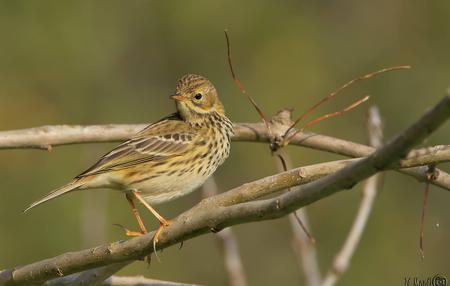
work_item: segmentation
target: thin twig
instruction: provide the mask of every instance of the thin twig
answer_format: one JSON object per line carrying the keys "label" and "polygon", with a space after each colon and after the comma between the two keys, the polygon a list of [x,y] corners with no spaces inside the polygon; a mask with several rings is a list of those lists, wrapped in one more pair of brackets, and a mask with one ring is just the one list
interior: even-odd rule
{"label": "thin twig", "polygon": [[227,57],[230,70],[232,77],[234,82],[240,90],[242,94],[244,94],[249,100],[259,115],[261,119],[265,125],[270,135],[271,131],[270,126],[267,118],[262,110],[258,105],[253,98],[247,91],[237,76],[234,70],[232,61],[231,52],[231,47],[230,40],[226,29],[224,32],[226,40],[227,48]]}
{"label": "thin twig", "polygon": [[[205,199],[192,209],[180,215],[167,227],[160,234],[157,248],[162,249],[208,232],[212,228],[218,230],[237,224],[278,218],[286,215],[297,209],[345,189],[349,189],[357,183],[396,163],[415,145],[427,137],[450,117],[450,97],[446,97],[417,121],[386,144],[368,157],[358,160],[339,171],[330,175],[304,185],[297,190],[286,193],[270,199],[240,203],[238,198],[243,196],[249,188],[254,187],[251,183],[241,185],[241,191],[236,193],[231,206],[221,206],[222,199],[227,197],[226,193]],[[0,272],[0,285],[29,285],[35,283],[41,283],[61,275],[67,275],[80,271],[109,264],[142,258],[153,251],[152,242],[154,231],[145,235],[127,240],[101,245],[97,247],[76,252],[66,253],[52,258]],[[282,182],[273,180],[258,188],[268,191],[279,190],[294,186],[293,181],[301,180],[298,175]],[[284,179],[286,174],[280,174]],[[277,175],[271,177],[277,178]]]}
{"label": "thin twig", "polygon": [[400,65],[402,66],[397,66],[386,68],[360,76],[351,80],[340,87],[322,99],[297,118],[293,123],[286,131],[284,135],[286,136],[296,125],[310,114],[315,110],[321,105],[334,97],[340,93],[344,90],[356,83],[370,78],[381,74],[393,71],[405,69],[409,69],[412,67],[408,65]]}
{"label": "thin twig", "polygon": [[[292,169],[292,164],[288,165],[290,166],[288,169],[288,166],[285,159],[284,159],[283,155],[287,156],[287,152],[282,152],[284,151],[278,150],[275,158],[279,158],[278,165],[277,163],[277,168],[279,172],[283,172],[288,171],[291,167]],[[302,221],[298,213],[294,212],[292,215],[295,219],[298,225],[306,235],[312,244],[314,244],[315,240],[305,225]],[[291,191],[291,187],[286,190]],[[289,162],[290,158],[286,158],[288,159]],[[282,164],[280,166],[279,162],[280,163]]]}
{"label": "thin twig", "polygon": [[424,243],[423,245],[424,237],[424,232],[425,218],[428,202],[428,195],[430,188],[430,183],[437,175],[436,170],[436,166],[434,165],[429,165],[427,170],[426,173],[427,179],[425,182],[424,196],[422,212],[421,217],[420,227],[419,248],[419,252],[422,259],[424,259]]}
{"label": "thin twig", "polygon": [[[239,250],[237,239],[234,233],[231,228],[227,228],[217,233],[217,237],[220,244],[222,252],[224,256],[224,260],[230,286],[244,286],[248,285],[244,269]],[[217,184],[213,176],[205,182],[202,188],[203,197],[209,197],[217,195],[219,193]]]}
{"label": "thin twig", "polygon": [[[369,217],[377,194],[381,186],[382,180],[382,174],[376,174],[368,179],[365,184],[361,201],[361,203],[350,231],[341,249],[336,255],[331,268],[328,272],[321,286],[330,286],[335,285],[342,275],[348,268],[352,257],[358,245],[363,233]],[[382,121],[377,108],[373,107],[369,110],[368,125],[369,138],[372,146],[376,148],[382,146],[383,135],[382,130]]]}
{"label": "thin twig", "polygon": [[[310,286],[315,286],[320,284],[321,278],[320,270],[318,264],[315,245],[309,232],[310,227],[307,215],[307,208],[305,207],[296,211],[289,215],[289,220],[293,235],[293,247],[296,254],[300,271],[304,274],[305,281],[305,285]],[[285,166],[282,166],[277,160],[277,168],[279,172],[292,169],[292,164],[291,159],[286,150],[279,150],[282,154]],[[290,189],[291,191],[296,189],[296,187]],[[304,226],[299,226],[300,222]],[[297,221],[297,215],[300,221]]]}
{"label": "thin twig", "polygon": [[369,99],[370,97],[371,96],[367,95],[366,96],[359,100],[344,108],[340,110],[325,114],[307,122],[298,130],[294,131],[291,135],[287,136],[286,134],[285,138],[282,143],[283,146],[289,144],[290,140],[298,134],[304,132],[305,129],[317,123],[334,117],[339,116],[347,112],[352,110]]}

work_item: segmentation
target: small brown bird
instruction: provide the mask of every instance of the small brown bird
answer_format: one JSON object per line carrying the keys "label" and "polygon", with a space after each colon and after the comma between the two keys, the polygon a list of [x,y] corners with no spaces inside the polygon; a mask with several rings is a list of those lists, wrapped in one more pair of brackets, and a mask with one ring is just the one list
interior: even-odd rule
{"label": "small brown bird", "polygon": [[132,208],[140,227],[140,232],[127,231],[127,235],[140,235],[147,232],[145,227],[134,204],[135,197],[141,202],[160,220],[161,226],[155,236],[153,243],[157,243],[159,232],[170,223],[156,212],[151,205],[163,203],[187,194],[199,187],[214,173],[218,166],[222,164],[229,155],[230,149],[230,139],[233,134],[232,122],[225,116],[224,108],[218,97],[217,91],[210,81],[199,75],[187,74],[178,81],[175,94],[170,97],[175,100],[177,112],[166,117],[155,123],[150,125],[105,155],[93,166],[74,178],[70,183],[51,192],[41,199],[31,204],[25,211],[54,198],[75,190],[106,188],[120,190],[124,192]]}

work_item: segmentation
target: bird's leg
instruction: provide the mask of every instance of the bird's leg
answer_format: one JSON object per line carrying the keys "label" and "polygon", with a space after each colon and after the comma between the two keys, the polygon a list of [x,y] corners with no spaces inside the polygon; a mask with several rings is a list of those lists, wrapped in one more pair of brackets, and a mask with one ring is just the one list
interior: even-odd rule
{"label": "bird's leg", "polygon": [[149,209],[152,214],[159,220],[160,224],[160,226],[156,232],[153,239],[153,247],[156,254],[156,244],[158,241],[158,237],[165,227],[169,226],[170,222],[160,215],[154,208],[149,205],[141,195],[137,191],[133,191],[133,195],[148,209]]}
{"label": "bird's leg", "polygon": [[160,224],[164,226],[168,226],[169,224],[168,220],[167,220],[158,213],[153,207],[149,205],[141,195],[137,191],[133,191],[133,195],[156,217],[160,222]]}
{"label": "bird's leg", "polygon": [[126,193],[126,198],[130,205],[136,218],[139,225],[141,231],[139,232],[131,231],[127,229],[125,229],[127,237],[128,236],[139,236],[144,234],[147,233],[146,227],[145,226],[135,205],[133,200],[134,196],[128,193],[127,195]]}

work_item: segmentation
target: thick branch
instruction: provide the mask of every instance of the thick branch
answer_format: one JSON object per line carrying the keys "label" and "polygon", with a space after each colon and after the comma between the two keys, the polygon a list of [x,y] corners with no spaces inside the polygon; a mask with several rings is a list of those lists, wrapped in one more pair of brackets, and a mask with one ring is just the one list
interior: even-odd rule
{"label": "thick branch", "polygon": [[[220,229],[240,223],[278,218],[306,205],[331,195],[343,189],[349,189],[357,183],[394,164],[399,160],[416,144],[425,138],[446,120],[450,115],[450,97],[445,97],[442,101],[408,129],[397,136],[390,142],[366,158],[356,161],[338,172],[302,186],[297,190],[281,195],[272,199],[242,203],[236,196],[235,205],[221,206],[222,195],[206,199],[190,210],[177,217],[170,226],[166,227],[160,234],[157,248],[161,249],[202,234],[208,232],[211,228]],[[153,232],[146,235],[123,241],[116,242],[76,252],[67,253],[28,265],[6,270],[0,273],[0,285],[29,285],[35,282],[43,282],[62,274],[67,275],[87,269],[143,257],[152,251]],[[298,184],[300,174],[297,173],[297,178],[291,177],[290,183],[280,182],[287,174],[283,173],[278,176],[272,176],[273,181],[258,187],[263,190],[278,190]],[[242,185],[242,195],[260,181]]]}

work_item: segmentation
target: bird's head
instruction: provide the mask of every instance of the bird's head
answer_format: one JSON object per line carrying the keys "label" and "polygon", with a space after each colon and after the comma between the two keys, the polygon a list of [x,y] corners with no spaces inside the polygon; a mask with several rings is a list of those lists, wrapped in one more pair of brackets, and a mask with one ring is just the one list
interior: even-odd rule
{"label": "bird's head", "polygon": [[200,120],[205,116],[216,113],[224,117],[224,108],[218,97],[216,89],[210,81],[202,76],[191,74],[186,74],[177,82],[176,93],[170,97],[175,100],[177,108],[183,118],[188,121],[195,121]]}

